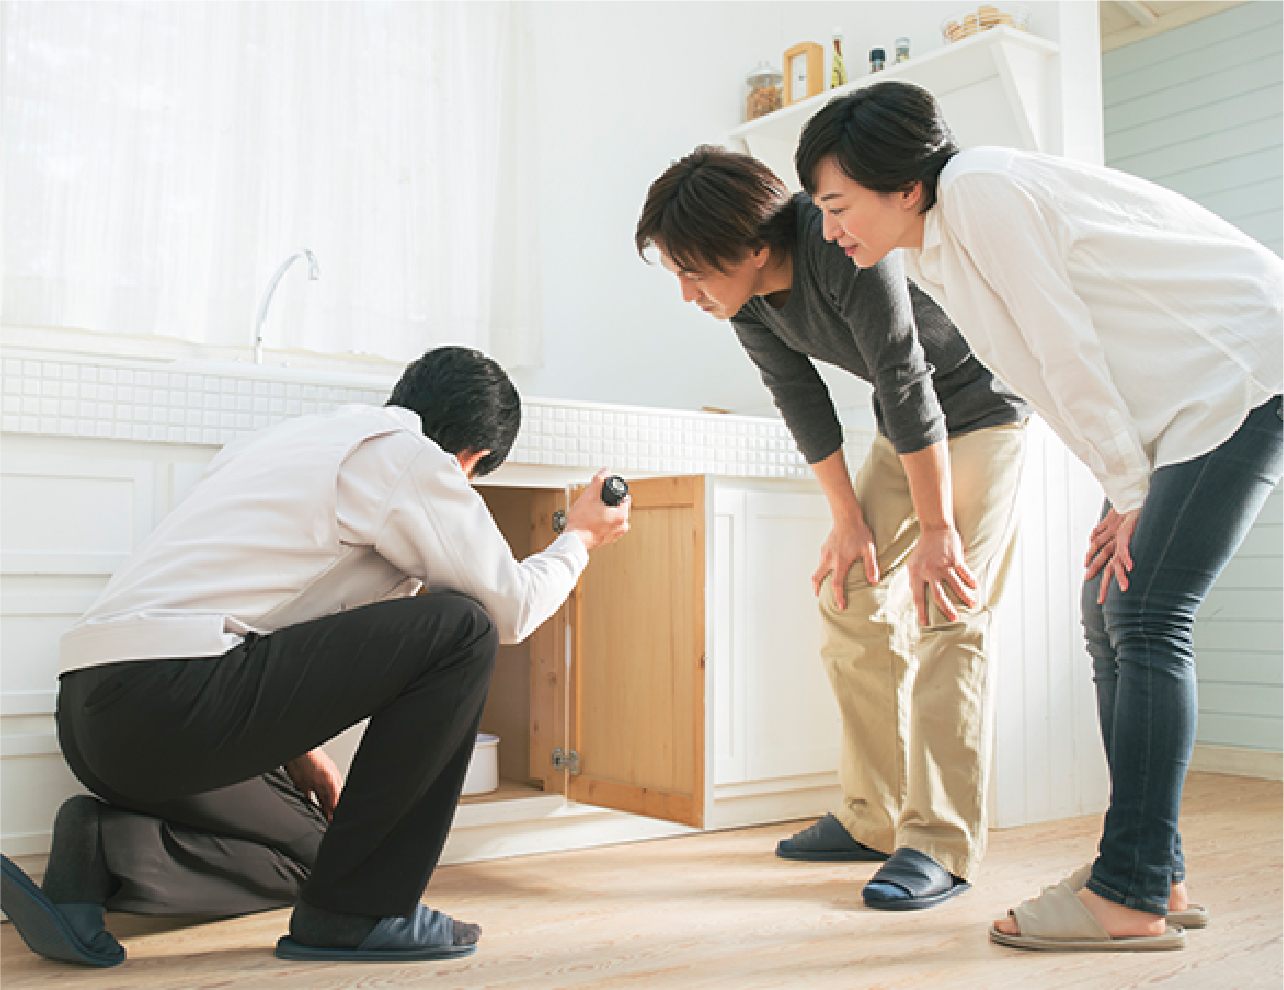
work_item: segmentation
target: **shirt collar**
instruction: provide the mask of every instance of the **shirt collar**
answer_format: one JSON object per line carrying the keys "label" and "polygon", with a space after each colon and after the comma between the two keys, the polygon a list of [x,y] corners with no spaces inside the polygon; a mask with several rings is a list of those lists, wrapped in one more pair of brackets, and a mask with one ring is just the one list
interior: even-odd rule
{"label": "shirt collar", "polygon": [[941,234],[940,207],[939,201],[925,214],[921,249],[918,253],[918,265],[924,277],[933,282],[940,284],[940,264]]}

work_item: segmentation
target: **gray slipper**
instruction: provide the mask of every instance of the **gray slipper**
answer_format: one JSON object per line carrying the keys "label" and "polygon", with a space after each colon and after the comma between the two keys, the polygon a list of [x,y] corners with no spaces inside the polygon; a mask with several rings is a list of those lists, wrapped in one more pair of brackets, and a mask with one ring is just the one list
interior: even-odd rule
{"label": "gray slipper", "polygon": [[816,862],[882,862],[888,858],[887,854],[871,848],[852,838],[840,821],[832,814],[828,814],[813,825],[778,843],[775,854],[779,857],[792,860]]}
{"label": "gray slipper", "polygon": [[437,960],[466,956],[476,951],[476,944],[455,944],[453,919],[420,903],[410,917],[390,917],[381,919],[367,937],[355,948],[308,946],[284,935],[277,943],[275,953],[278,957],[291,960],[338,962],[403,962]]}
{"label": "gray slipper", "polygon": [[6,856],[0,855],[0,905],[23,940],[32,951],[46,958],[98,967],[111,967],[125,961],[125,950],[104,927],[104,908],[98,904],[54,904],[24,872]]}
{"label": "gray slipper", "polygon": [[882,910],[917,910],[935,906],[970,889],[970,884],[950,873],[933,858],[911,847],[900,847],[871,878],[862,891],[862,896],[867,907]]}

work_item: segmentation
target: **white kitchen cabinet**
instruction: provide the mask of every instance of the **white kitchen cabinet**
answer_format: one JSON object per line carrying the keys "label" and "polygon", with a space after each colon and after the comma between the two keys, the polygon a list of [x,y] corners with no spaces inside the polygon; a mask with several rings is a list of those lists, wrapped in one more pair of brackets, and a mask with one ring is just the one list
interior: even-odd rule
{"label": "white kitchen cabinet", "polygon": [[[599,464],[610,464],[634,483],[634,530],[617,545],[597,552],[572,602],[525,644],[502,649],[482,728],[500,735],[500,791],[462,804],[446,853],[446,862],[583,846],[740,822],[822,812],[836,783],[837,717],[814,647],[818,624],[808,582],[828,513],[778,421],[532,400],[513,457],[481,490],[520,557],[551,540],[550,514]],[[114,570],[193,485],[221,443],[285,417],[323,411],[345,402],[381,402],[391,383],[251,367],[168,368],[152,361],[6,353],[0,584],[3,619],[3,851],[37,858],[47,850],[52,816],[63,799],[79,789],[59,755],[53,721],[60,635],[92,602]],[[580,774],[552,768],[553,748],[580,754]],[[350,756],[360,734],[351,731],[332,745],[341,762]],[[684,475],[658,478],[671,465]]]}

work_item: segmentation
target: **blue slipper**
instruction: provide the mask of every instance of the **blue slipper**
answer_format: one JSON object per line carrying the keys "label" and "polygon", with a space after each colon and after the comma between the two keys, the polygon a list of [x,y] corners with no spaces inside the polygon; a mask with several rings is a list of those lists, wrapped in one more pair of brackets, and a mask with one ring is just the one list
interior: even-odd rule
{"label": "blue slipper", "polygon": [[969,889],[970,884],[952,875],[931,857],[909,847],[903,847],[896,850],[871,878],[862,893],[867,907],[882,910],[915,910],[935,906]]}
{"label": "blue slipper", "polygon": [[453,922],[450,917],[420,904],[410,918],[390,917],[381,919],[367,937],[355,948],[308,946],[284,935],[277,943],[275,952],[278,957],[293,960],[337,962],[400,962],[448,959],[468,955],[476,951],[476,944],[460,945],[453,944]]}
{"label": "blue slipper", "polygon": [[98,967],[116,966],[125,960],[125,950],[104,927],[104,908],[98,904],[54,904],[24,872],[6,856],[0,855],[0,905],[23,940],[32,951],[46,958]]}
{"label": "blue slipper", "polygon": [[871,848],[852,838],[840,821],[832,813],[826,815],[813,825],[778,843],[775,853],[779,858],[812,862],[882,862],[888,858],[887,854]]}

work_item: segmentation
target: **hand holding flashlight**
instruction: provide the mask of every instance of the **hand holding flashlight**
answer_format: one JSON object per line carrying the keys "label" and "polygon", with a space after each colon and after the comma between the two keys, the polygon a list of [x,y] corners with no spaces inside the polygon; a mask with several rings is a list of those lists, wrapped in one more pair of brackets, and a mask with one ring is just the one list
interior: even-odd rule
{"label": "hand holding flashlight", "polygon": [[613,543],[628,530],[628,519],[630,508],[627,483],[617,475],[611,475],[603,468],[567,512],[559,511],[554,515],[553,526],[558,533],[566,531],[575,532],[588,550]]}

